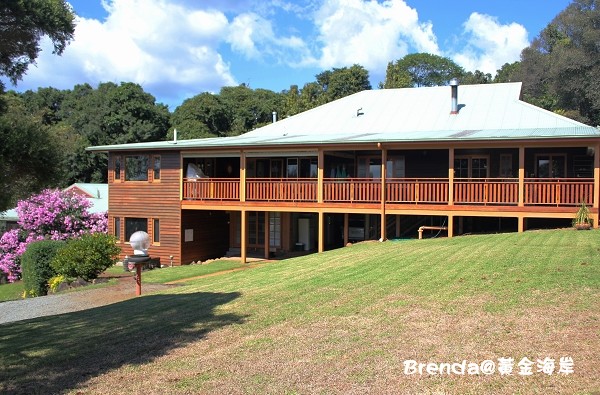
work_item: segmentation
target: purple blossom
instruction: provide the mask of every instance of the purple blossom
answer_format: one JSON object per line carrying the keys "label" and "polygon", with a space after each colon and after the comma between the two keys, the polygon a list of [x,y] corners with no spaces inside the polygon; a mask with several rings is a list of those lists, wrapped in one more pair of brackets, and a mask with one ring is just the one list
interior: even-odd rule
{"label": "purple blossom", "polygon": [[6,273],[9,281],[13,282],[20,277],[20,258],[29,243],[42,239],[63,240],[80,237],[86,233],[107,233],[108,221],[106,213],[89,213],[88,210],[92,203],[85,198],[70,191],[57,190],[46,190],[25,200],[18,202],[17,209],[20,229],[6,232],[0,237],[0,271]]}

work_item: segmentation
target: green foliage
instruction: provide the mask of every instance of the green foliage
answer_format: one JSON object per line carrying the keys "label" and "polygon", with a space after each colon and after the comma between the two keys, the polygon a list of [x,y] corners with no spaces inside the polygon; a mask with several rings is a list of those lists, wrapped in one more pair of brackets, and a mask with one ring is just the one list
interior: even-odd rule
{"label": "green foliage", "polygon": [[6,76],[15,84],[25,73],[29,65],[35,62],[40,50],[39,42],[43,36],[49,37],[53,45],[54,53],[60,55],[73,37],[75,26],[75,16],[69,4],[63,0],[10,0],[0,2],[0,26],[2,27],[0,37],[0,75]]}
{"label": "green foliage", "polygon": [[520,75],[523,82],[523,92],[526,99],[535,104],[539,102],[547,104],[544,108],[554,111],[560,110],[578,120],[594,125],[600,124],[600,48],[598,44],[600,40],[600,3],[596,0],[575,0],[567,8],[557,15],[522,54]]}
{"label": "green foliage", "polygon": [[85,234],[79,239],[73,239],[68,241],[64,247],[60,249],[51,263],[51,266],[57,274],[61,274],[67,277],[80,277],[87,281],[95,278],[109,267],[116,263],[120,249],[116,244],[115,237],[101,233]]}
{"label": "green foliage", "polygon": [[582,225],[592,225],[593,223],[590,213],[589,209],[583,200],[572,222],[573,226]]}
{"label": "green foliage", "polygon": [[505,63],[497,72],[494,78],[493,83],[503,83],[520,81],[519,76],[520,75],[521,63],[518,61],[511,63]]}
{"label": "green foliage", "polygon": [[67,280],[66,276],[62,275],[56,275],[49,279],[48,283],[48,287],[51,292],[56,292],[59,286]]}
{"label": "green foliage", "polygon": [[457,78],[460,80],[465,74],[464,69],[448,58],[426,53],[417,53],[407,55],[401,59],[389,63],[386,72],[386,79],[380,86],[387,88],[396,88],[414,86],[414,87],[447,85],[452,78]]}
{"label": "green foliage", "polygon": [[171,117],[171,125],[178,130],[178,137],[182,139],[187,139],[222,136],[230,129],[230,120],[228,116],[228,111],[221,98],[217,95],[205,92],[184,101],[180,106],[176,108]]}
{"label": "green foliage", "polygon": [[356,64],[350,67],[336,68],[322,72],[316,75],[317,83],[320,85],[323,97],[321,103],[327,103],[364,90],[370,90],[371,86],[369,80],[369,73],[364,67]]}
{"label": "green foliage", "polygon": [[29,244],[21,258],[22,276],[25,290],[29,296],[39,296],[46,295],[48,290],[48,281],[56,274],[51,265],[52,260],[53,260],[60,248],[64,246],[64,242],[52,240],[43,240]]}
{"label": "green foliage", "polygon": [[61,170],[60,165],[63,157],[58,140],[53,136],[47,126],[43,125],[39,118],[31,115],[27,111],[24,101],[13,93],[8,93],[3,96],[7,106],[6,112],[0,115],[0,211],[4,211],[15,205],[18,200],[23,199],[44,188],[52,186],[58,182]]}

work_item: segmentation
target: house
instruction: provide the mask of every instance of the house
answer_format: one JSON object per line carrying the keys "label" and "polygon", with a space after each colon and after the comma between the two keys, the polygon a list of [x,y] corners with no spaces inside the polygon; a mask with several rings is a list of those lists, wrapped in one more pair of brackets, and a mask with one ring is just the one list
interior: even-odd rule
{"label": "house", "polygon": [[[87,198],[92,203],[87,212],[94,213],[106,213],[108,210],[108,184],[92,183],[75,183],[64,189],[66,191],[71,191]],[[0,233],[18,227],[17,223],[19,218],[16,209],[12,209],[4,212],[0,213]]]}
{"label": "house", "polygon": [[523,231],[532,227],[569,225],[581,201],[589,205],[597,227],[600,180],[600,130],[520,101],[521,83],[458,86],[455,82],[451,86],[363,91],[235,137],[98,146],[87,150],[109,153],[109,230],[124,243],[135,230],[147,230],[154,242],[149,252],[177,265],[223,255],[228,250],[240,252],[243,262],[253,250],[265,256],[282,251],[300,250],[317,251],[344,246],[350,241],[415,236],[422,225],[437,227],[449,237],[470,232]]}

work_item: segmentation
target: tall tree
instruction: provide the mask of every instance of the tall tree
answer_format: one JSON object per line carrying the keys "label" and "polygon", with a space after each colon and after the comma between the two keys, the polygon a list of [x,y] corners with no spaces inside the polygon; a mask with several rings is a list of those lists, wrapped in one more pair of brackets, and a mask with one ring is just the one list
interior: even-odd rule
{"label": "tall tree", "polygon": [[352,67],[335,68],[322,72],[316,75],[317,82],[321,87],[323,98],[322,102],[326,103],[364,90],[370,90],[371,86],[369,79],[369,72],[362,66],[355,63]]}
{"label": "tall tree", "polygon": [[517,61],[511,63],[506,63],[499,69],[498,69],[496,74],[493,80],[494,83],[504,83],[511,82],[520,81],[521,62]]}
{"label": "tall tree", "polygon": [[60,164],[62,160],[62,152],[57,141],[49,131],[47,126],[43,124],[39,118],[28,113],[22,99],[13,93],[4,94],[7,105],[6,112],[0,116],[0,212],[13,206],[18,200],[42,189],[56,184],[60,175]]}
{"label": "tall tree", "polygon": [[[223,136],[229,130],[231,125],[226,106],[218,95],[205,92],[186,100],[178,107],[175,110],[171,116],[171,125],[178,130],[178,136],[183,139],[211,137]],[[172,136],[172,130],[169,135]]]}
{"label": "tall tree", "polygon": [[[399,87],[414,86],[414,87],[447,85],[452,78],[461,78],[465,73],[464,69],[448,58],[426,53],[416,53],[407,55],[401,59],[389,63],[386,72],[386,80],[379,86],[386,87]],[[410,85],[406,80],[407,76],[410,77]]]}
{"label": "tall tree", "polygon": [[5,0],[0,3],[0,75],[6,76],[15,84],[25,73],[29,65],[35,62],[40,50],[39,40],[44,36],[48,36],[53,44],[53,53],[60,55],[73,37],[75,26],[75,16],[69,4],[63,0]]}
{"label": "tall tree", "polygon": [[521,75],[524,85],[524,97],[532,101],[536,101],[548,109],[561,112],[576,119],[595,125],[600,124],[600,45],[600,0],[574,0],[566,9],[559,13],[522,54],[521,65]]}

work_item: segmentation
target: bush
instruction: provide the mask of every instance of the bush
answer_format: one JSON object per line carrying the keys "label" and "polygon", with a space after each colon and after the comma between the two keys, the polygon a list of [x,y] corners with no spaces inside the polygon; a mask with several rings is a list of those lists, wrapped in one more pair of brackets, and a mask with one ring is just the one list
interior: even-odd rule
{"label": "bush", "polygon": [[51,266],[51,262],[55,257],[58,251],[64,246],[64,242],[52,240],[43,240],[34,242],[28,245],[21,258],[21,263],[22,273],[25,291],[29,296],[37,296],[46,295],[48,291],[48,281],[56,274]]}
{"label": "bush", "polygon": [[58,251],[51,264],[56,274],[61,274],[70,278],[80,277],[87,281],[97,278],[98,275],[117,262],[120,249],[116,244],[116,239],[112,236],[101,233],[85,234],[79,239],[74,239],[67,241],[66,245]]}

